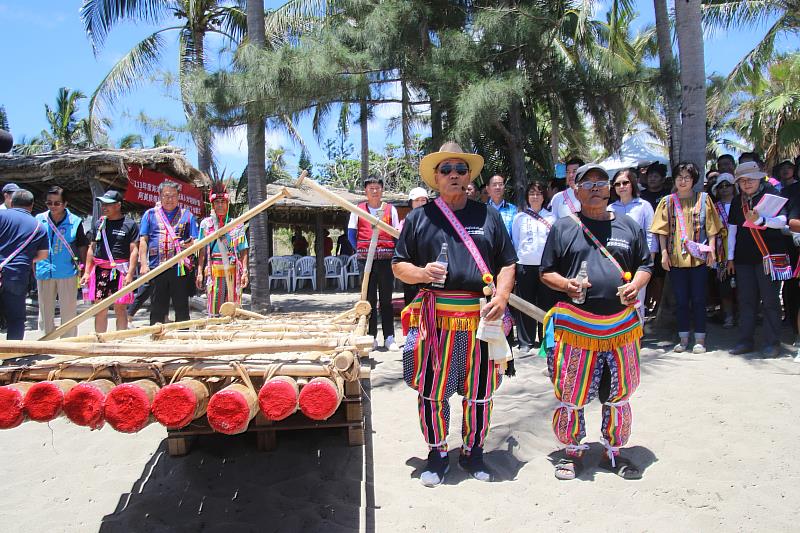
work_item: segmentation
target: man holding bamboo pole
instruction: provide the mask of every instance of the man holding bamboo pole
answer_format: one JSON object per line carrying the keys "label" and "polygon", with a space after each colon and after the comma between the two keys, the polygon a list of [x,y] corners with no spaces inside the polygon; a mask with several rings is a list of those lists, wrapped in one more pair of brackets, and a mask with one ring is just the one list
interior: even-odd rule
{"label": "man holding bamboo pole", "polygon": [[[248,244],[244,224],[239,224],[228,233],[210,244],[199,254],[196,281],[198,289],[203,289],[205,285],[208,300],[207,309],[209,316],[219,316],[222,304],[226,302],[240,303],[242,289],[248,285]],[[213,213],[200,222],[200,239],[212,233],[227,223],[230,200],[225,185],[222,181],[216,181],[212,184],[208,199],[212,205]]]}
{"label": "man holding bamboo pole", "polygon": [[[164,181],[158,187],[159,201],[154,208],[148,209],[141,220],[139,250],[140,275],[143,275],[191,245],[198,233],[196,219],[190,211],[178,205],[178,185],[171,181]],[[175,310],[175,322],[184,321],[190,319],[188,302],[190,285],[184,278],[190,266],[190,259],[186,258],[173,268],[162,273],[152,281],[153,287],[150,316],[150,324],[166,322],[171,299]]]}
{"label": "man holding bamboo pole", "polygon": [[[481,319],[498,324],[504,314],[514,280],[517,258],[513,245],[499,213],[483,204],[467,199],[466,187],[481,171],[484,159],[479,155],[464,153],[456,143],[447,143],[437,152],[427,156],[420,162],[420,173],[424,181],[440,194],[436,200],[410,213],[398,240],[393,261],[394,274],[404,283],[419,284],[422,288],[412,303],[403,310],[403,327],[408,329],[403,355],[404,379],[418,394],[418,412],[422,431],[429,448],[427,464],[419,479],[424,485],[431,487],[440,484],[449,469],[448,453],[449,396],[458,391],[463,397],[464,422],[462,431],[463,445],[459,463],[474,479],[490,482],[492,475],[483,460],[483,446],[490,424],[494,393],[501,381],[501,362],[492,358],[488,343],[476,338]],[[491,300],[482,306],[483,295],[493,294]],[[442,249],[446,250],[447,264],[441,261]],[[507,347],[504,335],[500,333],[500,345]]]}

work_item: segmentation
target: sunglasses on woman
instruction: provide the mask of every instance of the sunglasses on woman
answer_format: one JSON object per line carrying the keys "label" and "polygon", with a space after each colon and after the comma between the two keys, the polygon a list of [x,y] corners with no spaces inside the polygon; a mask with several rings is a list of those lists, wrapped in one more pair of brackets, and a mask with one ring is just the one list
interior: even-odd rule
{"label": "sunglasses on woman", "polygon": [[614,187],[617,188],[625,186],[628,186],[632,183],[629,181],[620,181],[614,183]]}
{"label": "sunglasses on woman", "polygon": [[469,171],[468,165],[463,164],[459,164],[453,165],[449,163],[445,163],[439,167],[439,172],[444,175],[448,175],[454,170],[458,175],[462,176],[466,175]]}

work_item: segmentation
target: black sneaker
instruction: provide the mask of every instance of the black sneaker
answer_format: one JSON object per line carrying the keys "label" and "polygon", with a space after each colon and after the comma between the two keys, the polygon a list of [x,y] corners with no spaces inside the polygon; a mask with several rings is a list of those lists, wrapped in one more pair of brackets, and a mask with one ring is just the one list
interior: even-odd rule
{"label": "black sneaker", "polygon": [[462,449],[462,453],[459,457],[459,465],[475,479],[480,481],[489,482],[493,480],[493,476],[491,472],[486,466],[483,460],[483,448],[477,446],[472,448],[469,455],[465,455]]}
{"label": "black sneaker", "polygon": [[449,458],[446,454],[443,458],[438,449],[432,449],[429,453],[425,469],[420,476],[420,482],[427,487],[434,487],[442,483],[446,474],[449,470]]}

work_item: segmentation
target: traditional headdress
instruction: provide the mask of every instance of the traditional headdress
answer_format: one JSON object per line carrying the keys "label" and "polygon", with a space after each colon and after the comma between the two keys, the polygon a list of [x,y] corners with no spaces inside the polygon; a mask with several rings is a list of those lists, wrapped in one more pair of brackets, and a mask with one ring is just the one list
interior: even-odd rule
{"label": "traditional headdress", "polygon": [[214,180],[211,185],[209,193],[209,202],[213,202],[215,200],[220,198],[224,198],[225,200],[230,201],[230,196],[227,190],[226,184],[221,180]]}

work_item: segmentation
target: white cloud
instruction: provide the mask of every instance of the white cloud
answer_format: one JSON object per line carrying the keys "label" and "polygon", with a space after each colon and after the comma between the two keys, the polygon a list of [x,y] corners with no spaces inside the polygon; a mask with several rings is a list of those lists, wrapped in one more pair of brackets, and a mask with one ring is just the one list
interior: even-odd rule
{"label": "white cloud", "polygon": [[[247,153],[247,128],[244,124],[227,130],[223,133],[216,134],[215,139],[215,152],[223,156],[246,157]],[[272,130],[266,130],[266,146],[272,148],[284,147],[290,144],[289,140],[283,132]]]}

